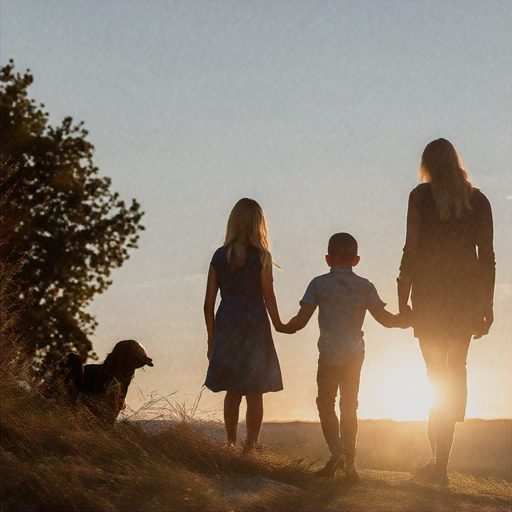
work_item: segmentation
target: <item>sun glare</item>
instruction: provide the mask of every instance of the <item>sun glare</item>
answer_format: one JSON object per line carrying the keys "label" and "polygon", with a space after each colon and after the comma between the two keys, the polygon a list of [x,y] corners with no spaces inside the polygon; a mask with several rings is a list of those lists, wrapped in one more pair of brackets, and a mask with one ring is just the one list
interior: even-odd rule
{"label": "sun glare", "polygon": [[432,392],[424,369],[414,365],[407,364],[403,361],[399,361],[393,374],[373,379],[368,378],[368,385],[361,388],[359,414],[361,418],[386,418],[398,421],[419,421],[426,420],[432,400]]}

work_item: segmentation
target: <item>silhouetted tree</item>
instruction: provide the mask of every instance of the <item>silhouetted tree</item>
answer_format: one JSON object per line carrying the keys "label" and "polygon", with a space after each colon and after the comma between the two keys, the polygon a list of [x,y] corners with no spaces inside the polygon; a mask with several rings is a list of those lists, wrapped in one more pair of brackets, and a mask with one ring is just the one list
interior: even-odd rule
{"label": "silhouetted tree", "polygon": [[92,315],[86,312],[86,307],[95,295],[104,291],[111,283],[109,276],[112,269],[120,266],[128,257],[128,249],[137,247],[142,213],[136,199],[128,207],[111,188],[111,180],[107,177],[100,177],[92,159],[94,148],[86,139],[88,133],[82,123],[74,124],[71,117],[66,117],[58,127],[50,126],[44,107],[28,97],[27,90],[34,80],[28,69],[24,74],[14,72],[13,60],[1,68],[1,146],[2,262],[10,265],[25,259],[15,279],[21,307],[19,325],[30,355],[34,357],[34,368],[39,371],[68,351],[74,351],[84,357],[95,356],[90,339],[97,323]]}

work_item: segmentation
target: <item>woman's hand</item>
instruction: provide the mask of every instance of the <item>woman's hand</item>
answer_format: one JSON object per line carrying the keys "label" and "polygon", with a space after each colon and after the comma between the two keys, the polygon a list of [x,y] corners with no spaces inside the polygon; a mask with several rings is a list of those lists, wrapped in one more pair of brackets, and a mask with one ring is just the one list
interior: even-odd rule
{"label": "woman's hand", "polygon": [[412,318],[412,310],[405,314],[400,313],[396,315],[395,314],[396,326],[397,327],[402,329],[406,329],[412,327],[411,316]]}
{"label": "woman's hand", "polygon": [[493,309],[490,309],[484,316],[480,324],[477,328],[475,333],[473,335],[473,339],[478,339],[485,335],[489,333],[490,328],[494,321]]}
{"label": "woman's hand", "polygon": [[404,304],[400,305],[399,306],[399,314],[401,318],[409,322],[411,322],[413,314],[413,311],[409,305],[408,304],[402,305]]}

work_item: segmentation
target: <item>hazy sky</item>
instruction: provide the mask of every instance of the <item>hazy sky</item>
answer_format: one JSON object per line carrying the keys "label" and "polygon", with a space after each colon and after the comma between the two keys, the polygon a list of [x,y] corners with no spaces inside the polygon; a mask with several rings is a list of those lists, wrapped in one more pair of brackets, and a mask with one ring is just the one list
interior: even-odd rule
{"label": "hazy sky", "polygon": [[[456,145],[475,185],[487,195],[493,205],[498,272],[495,302],[496,321],[490,335],[471,344],[469,359],[469,417],[510,417],[511,401],[511,3],[502,1],[413,2],[397,1],[270,2],[76,1],[1,1],[1,63],[13,57],[18,71],[31,70],[35,78],[30,95],[47,106],[52,124],[69,115],[84,121],[96,150],[94,162],[126,200],[136,196],[146,213],[140,246],[122,268],[114,272],[114,285],[90,306],[100,324],[93,342],[101,359],[119,339],[135,338],[146,346],[156,366],[137,373],[127,401],[136,408],[143,396],[175,394],[172,400],[193,403],[200,391],[206,371],[206,338],[202,312],[206,271],[213,251],[221,244],[229,211],[240,197],[252,197],[262,204],[268,216],[274,259],[283,269],[275,272],[275,286],[282,317],[286,320],[295,313],[309,280],[327,270],[324,260],[328,238],[333,232],[348,231],[359,240],[361,262],[355,271],[373,282],[392,311],[396,311],[395,281],[403,247],[408,193],[418,181],[417,166],[424,146],[434,138],[446,137]],[[369,317],[364,327],[367,348],[360,395],[360,416],[364,418],[426,419],[428,384],[418,345],[411,331],[386,330]],[[294,336],[274,335],[286,390],[265,396],[266,420],[316,419],[315,384],[318,329],[315,316],[309,327]],[[199,408],[207,413],[217,414],[224,395],[204,391]]]}

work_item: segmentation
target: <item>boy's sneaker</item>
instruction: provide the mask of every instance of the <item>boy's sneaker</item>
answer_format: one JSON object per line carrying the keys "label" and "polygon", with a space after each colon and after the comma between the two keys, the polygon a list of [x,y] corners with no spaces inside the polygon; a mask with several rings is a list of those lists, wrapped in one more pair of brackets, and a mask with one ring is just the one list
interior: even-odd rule
{"label": "boy's sneaker", "polygon": [[446,470],[443,469],[437,466],[435,461],[436,460],[432,459],[422,466],[418,467],[413,473],[422,478],[428,482],[440,485],[444,487],[448,486],[449,482]]}
{"label": "boy's sneaker", "polygon": [[330,458],[324,466],[323,468],[315,472],[315,476],[319,478],[330,478],[334,477],[338,469],[343,469],[344,465],[344,456],[341,454],[332,454]]}
{"label": "boy's sneaker", "polygon": [[351,484],[355,484],[359,482],[360,481],[360,477],[356,468],[354,464],[350,464],[346,466],[344,479],[347,483]]}

